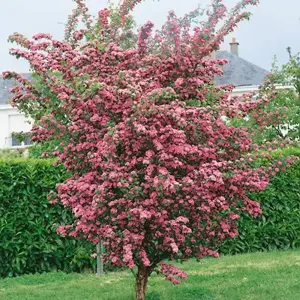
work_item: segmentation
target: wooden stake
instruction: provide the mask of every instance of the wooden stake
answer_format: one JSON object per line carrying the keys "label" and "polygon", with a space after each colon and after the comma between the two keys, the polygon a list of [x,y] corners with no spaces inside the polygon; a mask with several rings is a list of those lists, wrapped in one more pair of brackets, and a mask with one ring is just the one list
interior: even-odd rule
{"label": "wooden stake", "polygon": [[99,276],[103,276],[104,274],[104,267],[102,254],[103,248],[102,241],[101,241],[97,244],[96,248],[97,258],[97,271],[96,275]]}

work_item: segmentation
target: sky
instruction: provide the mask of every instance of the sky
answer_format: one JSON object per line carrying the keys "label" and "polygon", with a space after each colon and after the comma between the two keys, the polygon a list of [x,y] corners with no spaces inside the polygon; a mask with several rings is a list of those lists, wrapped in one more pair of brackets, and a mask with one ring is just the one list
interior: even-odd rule
{"label": "sky", "polygon": [[[300,52],[300,0],[261,0],[259,6],[251,8],[253,15],[249,22],[245,21],[239,25],[235,32],[227,37],[221,48],[223,50],[229,50],[229,43],[234,36],[240,44],[239,53],[241,57],[269,71],[275,54],[281,64],[287,62],[288,58],[286,49],[289,45],[295,53]],[[0,0],[0,72],[7,70],[21,72],[28,72],[29,70],[27,63],[21,59],[19,60],[9,55],[9,49],[14,45],[7,43],[7,37],[14,32],[18,32],[24,34],[28,37],[40,32],[46,33],[50,33],[57,39],[63,38],[64,28],[67,18],[76,3],[71,0]],[[145,0],[143,4],[139,5],[134,12],[138,24],[142,24],[149,20],[153,21],[157,27],[161,26],[164,22],[168,11],[174,10],[177,15],[181,16],[197,7],[200,3],[201,7],[206,7],[210,2],[210,0],[160,0],[159,2],[151,0]],[[92,14],[96,15],[99,10],[107,5],[107,0],[85,0]],[[228,7],[232,7],[238,0],[223,0]],[[115,3],[119,0],[113,0]]]}

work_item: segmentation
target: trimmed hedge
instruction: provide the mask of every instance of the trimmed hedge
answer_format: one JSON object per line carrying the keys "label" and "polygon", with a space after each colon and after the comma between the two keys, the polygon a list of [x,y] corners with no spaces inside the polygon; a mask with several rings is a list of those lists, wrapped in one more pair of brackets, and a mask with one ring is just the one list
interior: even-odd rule
{"label": "trimmed hedge", "polygon": [[0,277],[15,276],[23,274],[41,272],[46,272],[54,270],[61,270],[66,272],[77,271],[82,271],[88,269],[92,269],[95,261],[90,257],[94,246],[85,241],[80,241],[70,238],[65,238],[56,234],[55,223],[60,224],[66,224],[72,222],[72,213],[68,211],[58,204],[52,205],[48,202],[47,197],[50,191],[55,189],[56,184],[62,181],[67,177],[63,168],[53,166],[53,161],[47,160],[21,159],[5,159],[0,160]]}
{"label": "trimmed hedge", "polygon": [[[258,193],[251,193],[250,197],[261,204],[262,214],[255,218],[245,214],[239,219],[239,236],[231,240],[224,241],[219,250],[221,254],[234,254],[257,251],[266,251],[278,249],[286,249],[300,247],[300,160],[291,167],[285,171],[279,173],[271,179],[270,183],[266,190]],[[295,155],[300,156],[300,148],[289,148],[284,150],[277,150],[272,153],[272,157],[276,159],[280,156]],[[265,161],[261,161],[260,164],[265,163]]]}

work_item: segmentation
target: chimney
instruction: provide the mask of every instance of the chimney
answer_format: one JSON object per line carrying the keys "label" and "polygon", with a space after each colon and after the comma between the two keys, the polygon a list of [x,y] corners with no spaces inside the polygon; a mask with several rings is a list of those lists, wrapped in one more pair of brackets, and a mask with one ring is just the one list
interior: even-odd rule
{"label": "chimney", "polygon": [[236,38],[232,38],[232,42],[230,44],[230,52],[235,55],[239,56],[238,49],[239,51],[239,44],[236,40]]}
{"label": "chimney", "polygon": [[216,51],[214,50],[211,54],[211,58],[212,60],[216,60]]}

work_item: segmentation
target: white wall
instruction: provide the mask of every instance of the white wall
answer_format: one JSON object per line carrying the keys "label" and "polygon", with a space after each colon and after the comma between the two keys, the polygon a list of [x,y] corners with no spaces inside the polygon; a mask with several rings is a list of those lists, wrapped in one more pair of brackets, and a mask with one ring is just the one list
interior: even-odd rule
{"label": "white wall", "polygon": [[0,148],[4,148],[11,147],[11,133],[14,132],[18,132],[22,131],[25,132],[29,132],[31,129],[31,125],[26,121],[25,116],[21,113],[15,108],[14,108],[9,105],[0,105]]}
{"label": "white wall", "polygon": [[[233,96],[241,96],[250,92],[252,93],[253,92],[255,93],[259,91],[259,86],[245,86],[243,87],[237,87],[234,89],[233,90],[231,94]],[[275,85],[276,90],[293,90],[296,89],[292,86],[289,86]]]}

